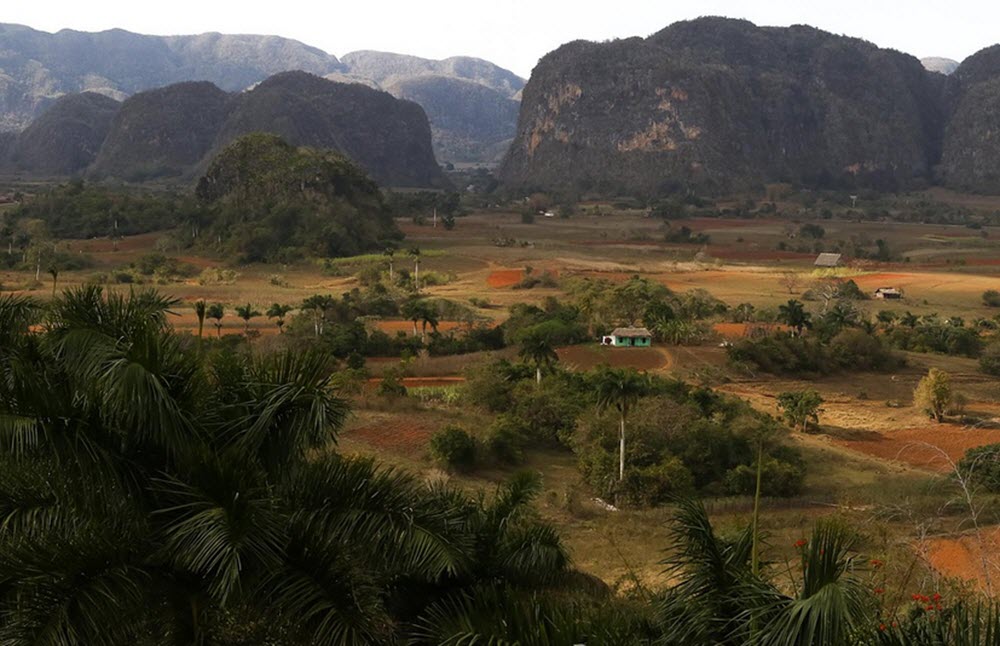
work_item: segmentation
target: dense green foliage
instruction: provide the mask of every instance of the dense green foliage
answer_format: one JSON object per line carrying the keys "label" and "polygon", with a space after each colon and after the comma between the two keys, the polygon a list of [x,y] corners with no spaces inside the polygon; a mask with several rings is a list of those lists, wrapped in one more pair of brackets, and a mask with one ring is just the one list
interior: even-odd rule
{"label": "dense green foliage", "polygon": [[216,157],[198,184],[196,193],[199,200],[217,210],[211,228],[213,238],[222,240],[224,246],[248,261],[294,261],[304,254],[314,256],[346,256],[383,248],[387,240],[401,238],[378,188],[363,171],[338,153],[294,147],[272,135],[254,134],[237,140]]}
{"label": "dense green foliage", "polygon": [[[282,644],[394,643],[432,602],[448,603],[484,588],[528,590],[556,582],[569,565],[557,534],[534,519],[525,504],[538,492],[537,478],[523,475],[502,486],[489,501],[445,488],[427,488],[412,477],[364,460],[344,458],[332,450],[348,407],[333,389],[329,358],[312,352],[258,358],[220,351],[201,361],[195,349],[165,329],[165,311],[172,303],[153,292],[104,296],[95,288],[67,293],[45,314],[30,300],[8,297],[0,300],[0,351],[5,378],[0,381],[0,494],[3,531],[0,541],[0,642],[65,644],[259,643],[264,634]],[[30,335],[27,327],[43,316],[46,332]],[[226,627],[239,617],[253,617],[234,632]]]}
{"label": "dense green foliage", "polygon": [[106,238],[166,230],[185,224],[195,226],[206,217],[193,198],[178,195],[119,191],[78,181],[74,181],[38,194],[17,208],[12,217],[17,221],[38,219],[45,223],[50,233],[57,238]]}
{"label": "dense green foliage", "polygon": [[774,374],[829,374],[840,371],[888,371],[902,364],[902,359],[887,348],[880,338],[873,336],[861,329],[845,329],[827,342],[818,335],[797,335],[781,332],[754,339],[742,339],[732,344],[728,349],[729,360],[746,364],[762,371]]}

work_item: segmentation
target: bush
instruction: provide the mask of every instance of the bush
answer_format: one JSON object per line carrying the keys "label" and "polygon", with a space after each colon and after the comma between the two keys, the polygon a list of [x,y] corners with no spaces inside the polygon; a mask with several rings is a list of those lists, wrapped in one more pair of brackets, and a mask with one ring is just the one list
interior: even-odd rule
{"label": "bush", "polygon": [[1000,444],[991,444],[969,449],[958,464],[959,473],[968,478],[975,484],[983,487],[987,490],[994,493],[1000,493]]}
{"label": "bush", "polygon": [[475,465],[476,457],[476,442],[465,430],[453,426],[449,426],[434,433],[430,440],[430,450],[434,459],[451,470],[462,471],[467,471]]}
{"label": "bush", "polygon": [[1000,307],[1000,291],[996,290],[987,290],[983,293],[982,298],[983,304],[988,307]]}
{"label": "bush", "polygon": [[[762,495],[772,497],[787,497],[797,495],[801,490],[805,475],[805,470],[800,461],[786,461],[773,457],[765,456],[762,462]],[[756,464],[738,466],[727,473],[725,479],[725,491],[731,495],[754,495],[756,488]]]}
{"label": "bush", "polygon": [[386,372],[379,384],[376,392],[379,396],[388,397],[405,397],[407,394],[407,389],[403,384],[401,378],[400,370],[391,370]]}
{"label": "bush", "polygon": [[979,366],[981,371],[987,374],[996,376],[1000,376],[1000,343],[994,343],[985,349],[979,360]]}

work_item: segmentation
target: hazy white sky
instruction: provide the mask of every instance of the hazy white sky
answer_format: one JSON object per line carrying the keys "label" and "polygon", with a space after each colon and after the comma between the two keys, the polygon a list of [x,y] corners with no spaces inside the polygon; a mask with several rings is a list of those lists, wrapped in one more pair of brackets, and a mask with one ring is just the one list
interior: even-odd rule
{"label": "hazy white sky", "polygon": [[49,32],[65,28],[94,31],[117,27],[148,34],[184,34],[206,32],[273,34],[296,39],[339,56],[357,49],[375,49],[439,58],[460,54],[483,57],[527,77],[539,57],[565,42],[576,39],[601,40],[653,33],[674,21],[706,15],[721,15],[748,19],[760,25],[810,24],[832,32],[855,36],[918,56],[944,56],[959,60],[988,45],[1000,42],[1000,2],[985,0],[917,0],[888,2],[881,0],[782,0],[756,1],[720,0],[586,0],[564,1],[528,0],[432,0],[360,0],[313,2],[301,0],[256,1],[172,0],[157,2],[102,0],[52,0],[20,1],[8,0],[0,10],[0,22],[20,23]]}

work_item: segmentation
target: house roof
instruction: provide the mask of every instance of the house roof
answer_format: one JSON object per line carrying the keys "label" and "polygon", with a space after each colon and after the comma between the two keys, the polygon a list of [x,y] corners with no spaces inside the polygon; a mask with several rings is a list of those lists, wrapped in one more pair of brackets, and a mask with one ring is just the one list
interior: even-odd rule
{"label": "house roof", "polygon": [[878,293],[900,293],[900,289],[893,287],[880,287],[875,290],[877,294]]}
{"label": "house roof", "polygon": [[643,327],[633,327],[620,327],[613,330],[611,335],[617,337],[632,338],[651,337],[652,335],[648,329]]}
{"label": "house roof", "polygon": [[820,253],[815,260],[815,266],[822,266],[831,267],[839,265],[843,254],[835,253]]}

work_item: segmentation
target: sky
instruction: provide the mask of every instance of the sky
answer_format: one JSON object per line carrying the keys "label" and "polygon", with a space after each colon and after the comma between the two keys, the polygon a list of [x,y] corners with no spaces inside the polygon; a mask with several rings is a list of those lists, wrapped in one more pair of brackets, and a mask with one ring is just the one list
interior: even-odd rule
{"label": "sky", "polygon": [[600,40],[649,35],[676,21],[710,15],[749,19],[759,25],[809,24],[832,32],[854,36],[920,57],[941,56],[960,60],[984,47],[1000,42],[1000,2],[985,0],[895,0],[832,0],[825,2],[806,0],[739,1],[735,0],[577,0],[573,1],[519,0],[442,0],[438,1],[398,0],[257,1],[177,0],[150,2],[107,0],[46,0],[31,2],[5,2],[0,11],[0,22],[24,24],[48,32],[66,28],[93,32],[117,27],[145,34],[171,35],[209,32],[270,34],[296,39],[338,56],[359,49],[374,49],[434,58],[463,55],[485,58],[526,78],[540,57],[564,43],[575,39]]}

